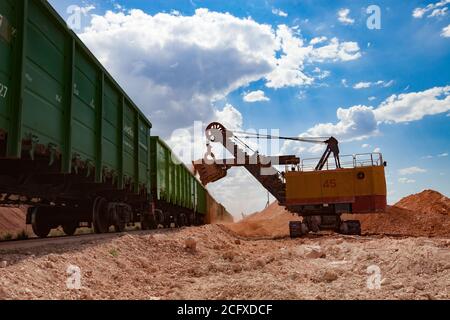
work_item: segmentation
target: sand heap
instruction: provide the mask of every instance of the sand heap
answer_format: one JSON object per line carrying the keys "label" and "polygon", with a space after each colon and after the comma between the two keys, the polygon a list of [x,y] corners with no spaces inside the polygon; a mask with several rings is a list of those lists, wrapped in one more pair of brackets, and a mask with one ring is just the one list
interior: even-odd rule
{"label": "sand heap", "polygon": [[9,207],[0,207],[0,236],[8,234],[14,236],[18,233],[26,229],[26,222],[25,218],[26,214],[26,208],[24,207],[17,208]]}
{"label": "sand heap", "polygon": [[417,211],[429,214],[430,213],[437,213],[446,215],[450,215],[450,199],[438,192],[433,190],[424,190],[425,191],[405,197],[395,204],[396,207],[398,207],[414,211]]}
{"label": "sand heap", "polygon": [[[439,236],[450,237],[450,211],[448,206],[450,199],[435,191],[427,190],[418,194],[412,195],[402,199],[395,206],[388,206],[386,213],[376,214],[348,214],[341,216],[345,220],[349,220],[356,219],[361,221],[363,234],[380,234],[406,236]],[[271,237],[273,238],[289,236],[289,221],[299,220],[300,218],[290,213],[276,202],[262,211],[252,215],[235,224],[227,225],[229,229],[241,236],[248,237]]]}
{"label": "sand heap", "polygon": [[[129,234],[109,240],[70,243],[55,245],[51,243],[43,247],[0,252],[0,261],[5,261],[6,267],[0,269],[0,299],[215,299],[227,300],[260,299],[450,299],[450,261],[449,257],[450,239],[407,238],[403,239],[381,238],[355,238],[336,235],[315,238],[248,241],[236,238],[223,230],[218,224],[199,227],[151,231],[146,234]],[[367,287],[369,278],[368,267],[379,266],[381,273],[381,290],[371,290]],[[68,289],[68,270],[79,267],[81,288],[77,290]],[[186,248],[189,238],[195,246]]]}
{"label": "sand heap", "polygon": [[386,213],[344,215],[343,218],[348,220],[353,219],[361,220],[362,230],[363,234],[380,234],[406,236],[413,236],[417,237],[421,236],[434,237],[442,236],[445,237],[450,236],[450,216],[437,213],[426,213],[404,209],[396,206],[388,206]]}
{"label": "sand heap", "polygon": [[301,220],[300,217],[287,211],[284,207],[280,206],[278,202],[274,202],[264,210],[250,215],[239,222],[234,224],[227,224],[227,228],[241,236],[248,237],[267,237],[271,238],[284,237],[289,235],[289,221]]}

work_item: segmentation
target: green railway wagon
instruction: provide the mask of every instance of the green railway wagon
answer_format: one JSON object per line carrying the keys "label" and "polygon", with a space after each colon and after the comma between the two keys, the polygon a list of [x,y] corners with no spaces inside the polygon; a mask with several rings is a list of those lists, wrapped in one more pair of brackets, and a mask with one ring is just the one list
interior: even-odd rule
{"label": "green railway wagon", "polygon": [[150,139],[151,186],[152,186],[151,192],[156,210],[160,211],[160,215],[158,224],[168,225],[172,222],[180,226],[182,225],[199,224],[203,221],[203,215],[207,212],[204,209],[204,200],[206,191],[191,172],[176,156],[165,142],[157,136],[152,136]]}
{"label": "green railway wagon", "polygon": [[206,215],[208,211],[207,206],[207,198],[208,192],[206,189],[200,182],[196,181],[196,207],[198,212],[204,215]]}
{"label": "green railway wagon", "polygon": [[148,210],[150,197],[149,175],[150,165],[149,151],[151,123],[76,35],[69,29],[64,21],[45,0],[0,0],[0,193],[3,204],[13,204],[18,201],[11,195],[20,195],[20,203],[32,205],[27,216],[27,222],[32,224],[36,235],[45,236],[51,228],[62,225],[67,234],[73,233],[80,224],[92,222],[97,232],[105,232],[113,224],[118,230],[123,229],[125,223],[141,220]]}

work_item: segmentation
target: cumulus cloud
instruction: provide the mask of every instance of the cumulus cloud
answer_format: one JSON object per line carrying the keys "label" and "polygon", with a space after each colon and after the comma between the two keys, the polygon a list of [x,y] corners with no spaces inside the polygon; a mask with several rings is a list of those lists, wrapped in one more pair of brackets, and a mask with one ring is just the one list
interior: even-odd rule
{"label": "cumulus cloud", "polygon": [[423,173],[427,172],[427,170],[416,166],[411,166],[413,167],[409,167],[401,169],[398,170],[399,175],[405,176],[406,175],[411,175],[419,173]]}
{"label": "cumulus cloud", "polygon": [[173,129],[191,126],[194,120],[205,120],[210,118],[214,112],[214,102],[223,98],[231,92],[258,80],[266,80],[266,87],[277,88],[312,84],[320,76],[316,74],[308,75],[304,72],[305,64],[316,64],[322,62],[338,62],[360,58],[359,45],[354,42],[341,42],[336,38],[320,46],[305,45],[303,40],[297,31],[283,25],[274,28],[269,25],[259,23],[250,18],[239,18],[227,13],[212,12],[206,9],[197,9],[193,16],[184,16],[179,13],[159,13],[152,16],[140,10],[130,10],[126,12],[107,12],[104,16],[94,15],[91,23],[80,36],[87,45],[155,124],[154,133],[167,137]]}
{"label": "cumulus cloud", "polygon": [[[305,132],[299,135],[301,137],[318,137],[327,138],[333,136],[337,138],[341,142],[356,140],[361,140],[377,133],[378,128],[374,113],[372,108],[367,106],[359,105],[346,109],[340,107],[337,111],[337,117],[338,121],[335,123],[321,123],[312,127]],[[283,145],[281,152],[287,154],[299,154],[306,151],[311,154],[317,154],[324,150],[324,146],[321,144],[311,146],[310,144],[302,143],[295,141],[286,141]]]}
{"label": "cumulus cloud", "polygon": [[346,25],[350,25],[354,23],[355,21],[355,20],[349,17],[350,11],[350,9],[346,8],[342,8],[344,9],[340,9],[337,14],[338,15],[338,19],[342,24]]}
{"label": "cumulus cloud", "polygon": [[241,113],[233,106],[230,104],[226,104],[224,108],[221,110],[215,110],[214,116],[214,120],[216,120],[222,123],[227,129],[232,130],[240,130],[242,129],[243,121],[243,117]]}
{"label": "cumulus cloud", "polygon": [[424,17],[427,13],[431,12],[431,14],[427,17],[432,17],[441,16],[446,14],[447,9],[446,5],[450,3],[450,0],[441,0],[440,2],[428,4],[426,7],[418,7],[414,9],[412,14],[414,18],[418,18],[419,19]]}
{"label": "cumulus cloud", "polygon": [[450,23],[448,26],[442,29],[441,36],[444,37],[448,37],[446,38],[450,37]]}
{"label": "cumulus cloud", "polygon": [[428,115],[433,115],[443,113],[450,110],[450,86],[444,87],[436,87],[420,92],[413,92],[391,96],[383,102],[380,105],[374,112],[378,121],[399,123],[419,120]]}
{"label": "cumulus cloud", "polygon": [[[375,108],[362,105],[353,106],[349,108],[338,108],[336,116],[338,121],[334,123],[319,123],[298,136],[319,137],[325,137],[334,136],[342,142],[364,139],[374,135],[378,134],[380,122],[394,123],[414,121],[422,119],[425,115],[432,115],[447,112],[450,108],[450,86],[446,87],[438,87],[419,92],[415,92],[398,95],[393,95],[387,99]],[[288,141],[284,143],[282,151],[297,154],[306,151],[312,153],[316,153],[324,149],[317,146],[310,148],[296,142]],[[365,143],[362,147],[366,147]]]}
{"label": "cumulus cloud", "polygon": [[359,46],[357,42],[341,42],[336,38],[332,38],[329,44],[323,46],[315,49],[311,54],[311,60],[315,62],[336,61],[350,61],[358,59],[361,57],[361,54]]}
{"label": "cumulus cloud", "polygon": [[279,9],[273,8],[272,11],[273,14],[276,15],[280,16],[281,17],[287,17],[288,15],[287,13]]}
{"label": "cumulus cloud", "polygon": [[434,9],[430,15],[427,17],[436,17],[443,16],[447,15],[448,11],[448,9],[446,6],[445,8],[439,9]]}
{"label": "cumulus cloud", "polygon": [[270,100],[266,95],[265,97],[265,92],[261,90],[257,90],[257,91],[248,92],[244,94],[243,99],[246,102],[251,102],[249,103],[255,102],[266,101],[270,101]]}
{"label": "cumulus cloud", "polygon": [[346,109],[342,108],[338,108],[337,115],[338,122],[334,124],[332,123],[328,123],[318,124],[308,130],[304,134],[305,136],[318,137],[328,137],[333,136],[337,137],[341,140],[359,140],[372,135],[377,131],[377,122],[372,108],[363,105],[359,105]]}
{"label": "cumulus cloud", "polygon": [[363,148],[367,148],[371,146],[368,144],[362,144],[361,148],[362,147]]}
{"label": "cumulus cloud", "polygon": [[327,40],[327,37],[323,36],[319,37],[316,37],[312,39],[311,39],[310,43],[311,45],[315,45],[323,42]]}

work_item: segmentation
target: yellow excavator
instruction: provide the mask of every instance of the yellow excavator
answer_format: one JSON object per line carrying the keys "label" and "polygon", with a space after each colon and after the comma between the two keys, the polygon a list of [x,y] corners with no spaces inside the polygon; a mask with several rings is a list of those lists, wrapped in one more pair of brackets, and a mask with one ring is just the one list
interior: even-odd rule
{"label": "yellow excavator", "polygon": [[[380,153],[372,153],[344,156],[340,156],[338,140],[333,137],[324,138],[286,137],[266,135],[244,132],[233,132],[226,129],[224,125],[214,122],[207,126],[205,131],[207,142],[207,151],[204,158],[193,162],[194,167],[204,185],[220,180],[226,176],[229,169],[233,167],[243,167],[255,177],[278,201],[280,205],[285,207],[289,211],[303,217],[302,222],[294,221],[289,223],[291,237],[298,237],[311,232],[318,232],[324,230],[331,230],[344,234],[361,235],[361,223],[357,220],[351,220],[343,221],[340,216],[345,213],[374,213],[385,212],[387,204],[385,172],[386,163]],[[326,145],[326,150],[320,159],[301,159],[295,155],[269,156],[264,156],[253,150],[242,140],[251,138],[288,140]],[[216,159],[212,151],[211,143],[220,143],[234,156],[230,159]],[[284,170],[278,169],[284,166]]]}

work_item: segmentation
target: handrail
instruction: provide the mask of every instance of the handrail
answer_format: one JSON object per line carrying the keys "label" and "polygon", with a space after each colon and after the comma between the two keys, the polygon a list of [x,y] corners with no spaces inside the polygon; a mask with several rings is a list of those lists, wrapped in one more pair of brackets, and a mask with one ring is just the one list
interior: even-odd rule
{"label": "handrail", "polygon": [[[347,155],[340,156],[341,160],[341,168],[353,168],[369,166],[384,166],[383,161],[382,154],[377,152],[372,153],[363,153],[359,154]],[[301,164],[297,167],[299,171],[315,171],[315,164],[319,158],[306,158],[301,160]],[[324,166],[324,170],[334,170],[338,169],[333,161],[329,162],[328,159]]]}

